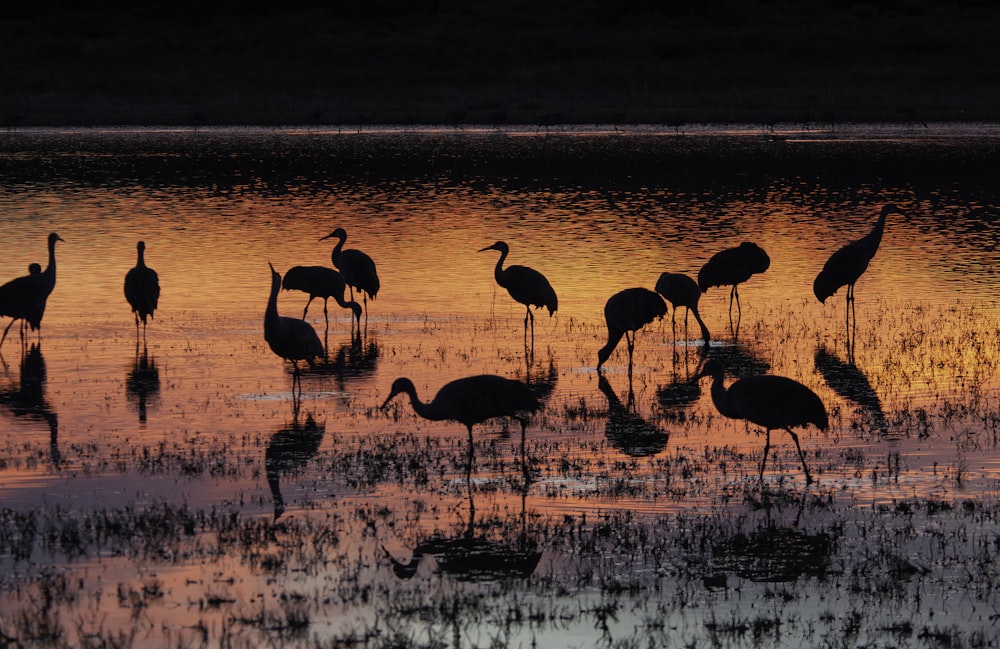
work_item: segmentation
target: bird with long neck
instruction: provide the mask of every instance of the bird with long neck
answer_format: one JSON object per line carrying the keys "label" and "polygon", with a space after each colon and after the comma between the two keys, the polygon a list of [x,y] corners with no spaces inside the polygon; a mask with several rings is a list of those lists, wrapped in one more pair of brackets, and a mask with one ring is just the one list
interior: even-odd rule
{"label": "bird with long neck", "polygon": [[353,300],[345,300],[344,294],[347,286],[342,274],[336,270],[322,266],[295,266],[288,270],[282,280],[282,287],[286,290],[299,290],[310,295],[303,312],[302,320],[306,319],[309,306],[314,299],[321,297],[324,301],[324,316],[327,327],[329,327],[328,314],[328,298],[334,298],[337,304],[343,308],[350,309],[359,327],[362,310],[362,306]]}
{"label": "bird with long neck", "polygon": [[353,291],[356,287],[362,294],[364,309],[367,321],[367,298],[375,299],[381,286],[377,273],[376,265],[369,255],[359,250],[353,249],[343,249],[347,239],[347,232],[342,228],[338,228],[319,240],[321,241],[335,237],[338,241],[331,253],[331,259],[334,266],[341,272],[350,292],[351,301],[355,300]]}
{"label": "bird with long neck", "polygon": [[731,286],[729,308],[731,321],[734,298],[738,311],[741,316],[741,308],[738,290],[738,285],[747,281],[755,274],[763,273],[769,268],[770,258],[761,247],[751,242],[742,242],[739,246],[723,250],[715,254],[703,265],[698,274],[698,284],[702,292],[706,292],[709,288],[717,286]]}
{"label": "bird with long neck", "polygon": [[608,334],[607,342],[598,352],[598,372],[614,350],[622,337],[626,338],[629,357],[628,372],[631,378],[632,362],[635,343],[635,332],[656,319],[661,318],[667,313],[667,305],[658,293],[642,287],[636,287],[623,290],[613,295],[606,303],[604,312]]}
{"label": "bird with long neck", "polygon": [[13,279],[0,287],[0,316],[7,316],[12,318],[0,339],[1,348],[13,323],[18,320],[23,320],[34,330],[39,330],[49,296],[54,289],[56,282],[56,268],[55,245],[57,241],[64,241],[57,233],[53,232],[48,235],[48,264],[42,271]]}
{"label": "bird with long neck", "polygon": [[699,313],[698,306],[701,290],[695,281],[685,274],[664,272],[660,275],[654,289],[673,306],[672,321],[672,327],[676,338],[676,327],[675,318],[677,309],[682,306],[686,308],[685,319],[685,337],[687,330],[688,315],[693,314],[701,330],[703,341],[706,349],[710,342],[711,335]]}
{"label": "bird with long neck", "polygon": [[728,418],[745,420],[766,429],[766,441],[760,468],[760,478],[762,478],[770,446],[770,432],[775,429],[783,429],[791,436],[796,446],[806,477],[807,485],[813,482],[797,435],[791,428],[812,423],[821,430],[828,429],[828,417],[824,404],[812,390],[798,382],[785,377],[772,375],[759,375],[743,377],[726,388],[723,365],[714,359],[706,362],[698,377],[712,377],[711,395],[714,404],[719,413]]}
{"label": "bird with long neck", "polygon": [[885,204],[872,230],[865,236],[844,246],[831,255],[814,281],[813,289],[816,297],[822,304],[842,287],[847,285],[846,302],[846,318],[849,334],[851,318],[854,308],[854,294],[855,284],[868,267],[878,248],[883,237],[887,215],[902,212],[893,204]]}
{"label": "bird with long neck", "polygon": [[270,348],[278,357],[292,362],[293,368],[293,389],[296,382],[301,380],[298,361],[304,360],[312,364],[316,358],[324,356],[324,349],[322,343],[312,326],[303,320],[279,315],[277,308],[277,299],[281,284],[281,277],[269,262],[271,273],[271,287],[264,318],[264,337]]}
{"label": "bird with long neck", "polygon": [[494,272],[495,280],[499,286],[503,287],[516,302],[525,305],[526,309],[524,324],[525,339],[527,342],[527,333],[530,320],[531,341],[534,342],[534,318],[531,308],[547,307],[550,317],[558,310],[558,301],[556,293],[545,276],[536,270],[522,265],[511,265],[505,269],[503,265],[509,253],[509,245],[502,241],[498,241],[478,251],[496,250],[500,253]]}
{"label": "bird with long neck", "polygon": [[142,323],[144,341],[147,322],[147,318],[152,318],[157,307],[160,294],[160,287],[156,271],[146,265],[144,258],[145,244],[142,240],[137,245],[137,264],[126,273],[124,285],[124,293],[134,315],[137,335],[140,319]]}

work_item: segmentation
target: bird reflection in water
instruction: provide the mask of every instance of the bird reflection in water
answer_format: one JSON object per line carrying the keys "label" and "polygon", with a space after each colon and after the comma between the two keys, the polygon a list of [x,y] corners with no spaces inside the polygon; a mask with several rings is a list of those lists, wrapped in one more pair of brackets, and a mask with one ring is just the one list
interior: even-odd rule
{"label": "bird reflection in water", "polygon": [[630,382],[627,402],[623,404],[605,376],[600,373],[598,387],[608,400],[607,418],[605,435],[612,445],[627,455],[635,457],[643,457],[656,455],[665,449],[669,439],[668,434],[639,415],[636,408],[634,394]]}
{"label": "bird reflection in water", "polygon": [[159,371],[156,365],[155,358],[149,354],[146,346],[142,345],[141,353],[137,343],[135,356],[126,378],[126,397],[129,402],[134,404],[137,410],[140,423],[146,423],[148,407],[154,406],[158,403],[160,391],[160,384]]}
{"label": "bird reflection in water", "polygon": [[291,426],[280,429],[271,438],[265,450],[265,469],[267,481],[272,495],[275,521],[285,512],[285,502],[280,489],[280,481],[283,476],[291,475],[302,470],[317,453],[325,433],[325,424],[318,424],[310,413],[306,415],[304,422],[300,423],[296,413]]}
{"label": "bird reflection in water", "polygon": [[534,364],[531,358],[526,357],[526,370],[524,381],[535,397],[539,404],[544,404],[550,399],[555,389],[558,379],[558,372],[553,357],[550,355],[547,368],[541,362]]}
{"label": "bird reflection in water", "polygon": [[311,368],[310,375],[315,376],[331,376],[336,378],[339,390],[344,391],[347,381],[373,377],[376,372],[381,352],[381,345],[374,334],[363,338],[359,330],[356,335],[352,334],[349,342],[342,342],[337,345],[335,353],[329,346],[327,356]]}
{"label": "bird reflection in water", "polygon": [[[29,421],[39,421],[47,423],[50,433],[50,456],[52,467],[59,470],[61,463],[61,455],[58,444],[58,416],[46,399],[45,392],[47,377],[47,370],[45,361],[39,343],[32,343],[23,354],[20,360],[19,380],[15,385],[12,381],[0,389],[0,403],[17,417],[22,417]],[[9,368],[4,360],[3,365],[5,373],[9,376]]]}
{"label": "bird reflection in water", "polygon": [[888,434],[889,428],[879,397],[874,390],[866,375],[859,369],[853,361],[845,362],[829,351],[822,344],[816,348],[814,359],[815,367],[832,390],[841,397],[857,406],[860,411],[867,416],[871,426],[879,431],[882,436]]}
{"label": "bird reflection in water", "polygon": [[704,356],[695,367],[695,371],[691,372],[685,364],[686,375],[682,376],[676,371],[672,374],[670,382],[657,388],[656,394],[664,419],[678,421],[683,421],[686,417],[684,411],[689,409],[700,400],[702,393],[701,383],[698,375],[701,369]]}

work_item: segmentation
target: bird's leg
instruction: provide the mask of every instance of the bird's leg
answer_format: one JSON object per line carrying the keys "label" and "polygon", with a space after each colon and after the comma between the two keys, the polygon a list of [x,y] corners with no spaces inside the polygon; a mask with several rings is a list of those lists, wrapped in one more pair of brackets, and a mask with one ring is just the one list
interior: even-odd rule
{"label": "bird's leg", "polygon": [[804,454],[801,448],[797,434],[792,431],[791,428],[786,427],[786,430],[794,441],[799,454],[806,477],[807,484],[811,484],[813,482],[807,466]]}
{"label": "bird's leg", "polygon": [[470,516],[474,514],[475,510],[472,488],[471,479],[473,469],[474,453],[472,426],[468,425],[468,436],[469,442],[467,458],[467,463],[466,480],[469,497],[470,511]]}
{"label": "bird's leg", "polygon": [[12,320],[5,329],[2,338],[0,338],[0,347],[2,347],[2,345],[6,338],[9,330],[15,321],[16,320]]}
{"label": "bird's leg", "polygon": [[324,315],[326,330],[330,329],[329,328],[328,311],[328,298],[324,298]]}
{"label": "bird's leg", "polygon": [[766,440],[761,464],[759,477],[762,482],[763,479],[763,474],[766,462],[770,447],[770,429],[767,429],[766,434]]}
{"label": "bird's leg", "polygon": [[310,297],[305,306],[303,313],[302,319],[305,320],[307,315],[308,309],[312,302],[314,298],[314,296],[310,296]]}

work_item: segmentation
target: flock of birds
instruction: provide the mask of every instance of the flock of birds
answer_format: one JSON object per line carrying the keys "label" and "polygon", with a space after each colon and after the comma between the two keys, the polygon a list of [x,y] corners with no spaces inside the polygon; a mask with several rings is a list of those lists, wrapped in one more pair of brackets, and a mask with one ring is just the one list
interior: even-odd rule
{"label": "flock of birds", "polygon": [[[293,365],[293,388],[301,385],[300,360],[311,364],[324,355],[324,347],[314,328],[305,319],[313,299],[322,298],[328,325],[327,302],[332,296],[340,307],[350,308],[359,327],[362,313],[367,317],[368,299],[375,299],[381,286],[373,259],[360,250],[343,248],[348,235],[341,227],[319,240],[337,239],[331,254],[332,266],[295,266],[282,277],[270,264],[271,284],[264,319],[264,337],[273,353]],[[746,242],[715,254],[699,271],[697,281],[681,273],[662,273],[653,290],[642,287],[627,288],[611,296],[603,309],[609,338],[597,354],[598,373],[624,336],[627,344],[630,373],[636,331],[667,314],[667,301],[675,309],[686,307],[685,327],[688,315],[695,315],[706,350],[711,336],[698,310],[699,296],[710,288],[730,286],[730,319],[734,301],[740,310],[738,285],[769,268],[770,257],[756,244]],[[824,431],[829,426],[825,406],[813,390],[789,378],[770,375],[743,377],[726,388],[723,366],[716,360],[708,360],[697,376],[712,378],[711,395],[715,407],[725,417],[744,420],[766,429],[767,436],[759,474],[762,479],[773,430],[785,430],[795,442],[808,483],[813,482],[794,428],[812,424]],[[444,385],[430,402],[422,402],[411,379],[395,379],[383,409],[399,394],[407,395],[415,412],[424,419],[457,421],[468,428],[471,455],[473,426],[496,417],[512,417],[521,423],[523,443],[527,422],[540,405],[526,383],[493,375],[478,375],[455,380]],[[13,323],[21,322],[22,342],[28,328],[39,333],[46,303],[56,283],[55,243],[62,240],[56,232],[48,235],[48,264],[44,270],[34,263],[27,274],[0,285],[0,315],[12,318],[0,340],[0,349]],[[839,249],[828,260],[814,281],[814,295],[822,303],[845,285],[848,324],[853,314],[855,285],[879,248],[887,216],[900,211],[893,204],[884,205],[874,227],[866,236]],[[510,247],[500,240],[480,250],[500,252],[494,271],[496,283],[525,308],[524,333],[527,345],[529,328],[534,341],[534,308],[546,308],[551,316],[559,308],[556,293],[543,274],[523,265],[504,266]],[[144,341],[147,322],[157,309],[160,292],[158,274],[144,263],[145,243],[138,241],[136,265],[125,274],[124,293],[135,318],[137,337],[141,321]],[[310,295],[301,318],[279,315],[276,300],[281,289],[301,291]],[[355,300],[355,290],[361,295],[362,305]]]}

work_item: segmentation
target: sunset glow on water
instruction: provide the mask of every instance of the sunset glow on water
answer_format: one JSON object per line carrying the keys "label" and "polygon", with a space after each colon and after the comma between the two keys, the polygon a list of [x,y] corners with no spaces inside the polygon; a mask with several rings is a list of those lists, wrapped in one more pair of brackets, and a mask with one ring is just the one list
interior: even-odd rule
{"label": "sunset glow on water", "polygon": [[[46,236],[57,231],[58,283],[47,304],[40,343],[21,352],[16,324],[3,345],[0,385],[0,508],[5,511],[0,598],[6,610],[34,610],[17,591],[40,580],[17,553],[16,514],[66,517],[93,531],[101,520],[151,510],[178,525],[179,537],[149,539],[166,554],[117,543],[110,532],[79,531],[81,551],[52,538],[26,550],[32,562],[104,583],[94,606],[106,614],[102,633],[133,628],[121,589],[135,589],[151,621],[139,627],[170,644],[192,642],[194,621],[235,625],[248,646],[266,636],[267,621],[244,622],[259,603],[278,601],[276,579],[297,593],[323,593],[303,635],[282,638],[291,647],[310,638],[346,638],[349,630],[375,628],[398,582],[419,600],[418,581],[397,582],[389,555],[401,561],[431,533],[466,529],[474,502],[477,531],[508,541],[536,531],[541,558],[535,573],[560,577],[586,563],[569,540],[616,516],[642,516],[630,532],[655,537],[662,522],[698,515],[740,529],[772,495],[791,504],[772,513],[789,529],[828,528],[797,503],[823,502],[842,527],[858,511],[910,501],[994,503],[999,481],[1000,304],[996,298],[997,195],[979,163],[997,158],[996,135],[876,135],[764,138],[759,133],[502,135],[486,130],[474,133],[422,132],[321,133],[268,131],[12,133],[0,148],[0,221],[4,226],[0,280],[24,275],[30,262],[46,263]],[[607,337],[602,313],[606,298],[626,287],[653,288],[661,272],[696,273],[714,252],[752,240],[768,251],[771,267],[740,286],[739,328],[730,325],[728,288],[712,288],[699,307],[713,338],[707,353],[737,375],[769,373],[792,377],[818,393],[830,416],[830,430],[799,434],[817,484],[808,487],[788,434],[775,430],[763,486],[756,479],[764,441],[754,426],[721,417],[709,398],[710,379],[695,379],[704,359],[697,324],[678,312],[676,342],[669,315],[638,333],[631,378],[624,340],[598,375],[596,353]],[[301,402],[293,399],[291,366],[273,354],[262,337],[271,263],[281,274],[294,265],[331,265],[329,233],[339,227],[377,263],[382,286],[356,339],[349,312],[331,302],[325,331],[322,300],[311,303],[308,319],[327,346],[325,362],[303,373]],[[482,372],[528,381],[545,403],[528,428],[526,450],[531,480],[523,482],[518,423],[499,419],[477,426],[472,493],[465,481],[467,433],[461,423],[420,420],[402,396],[380,410],[395,377],[410,377],[425,401],[450,380]],[[889,201],[905,214],[890,216],[880,249],[857,287],[855,350],[847,350],[843,289],[822,305],[812,296],[812,281],[831,252],[868,232]],[[506,264],[525,264],[544,273],[560,297],[557,314],[536,311],[534,352],[524,346],[523,311],[493,280],[497,251],[477,252],[500,239],[511,246]],[[163,290],[143,351],[121,287],[141,239]],[[300,317],[307,296],[283,290],[277,304],[281,315]],[[301,449],[267,465],[268,448],[282,439],[305,440]],[[558,636],[555,625],[516,631],[519,643]],[[587,616],[569,626],[572,646],[590,646]],[[642,615],[622,615],[610,635],[626,637]],[[444,591],[468,593],[468,580],[437,577]],[[527,581],[521,596],[547,598],[540,584]],[[647,565],[633,577],[669,575],[671,571]],[[705,622],[676,622],[693,638]],[[293,529],[315,545],[278,537]],[[698,590],[704,614],[718,601]],[[285,507],[275,523],[276,483]],[[467,629],[463,646],[484,642]],[[344,593],[362,587],[361,605]]]}

